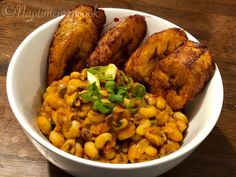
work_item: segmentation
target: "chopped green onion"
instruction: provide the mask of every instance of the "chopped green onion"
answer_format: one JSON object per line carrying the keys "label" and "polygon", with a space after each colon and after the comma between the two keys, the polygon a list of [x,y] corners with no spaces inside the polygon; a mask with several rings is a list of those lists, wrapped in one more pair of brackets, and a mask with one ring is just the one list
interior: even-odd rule
{"label": "chopped green onion", "polygon": [[124,86],[128,89],[131,87],[132,79],[131,77],[126,76],[124,72],[123,71],[119,71],[118,73],[117,71],[117,84],[121,86]]}
{"label": "chopped green onion", "polygon": [[117,95],[122,95],[123,97],[127,97],[128,93],[128,91],[126,87],[122,86],[121,86],[117,88]]}
{"label": "chopped green onion", "polygon": [[112,90],[114,92],[111,92],[111,95],[107,98],[112,102],[120,104],[124,102],[124,98],[127,96],[128,92],[126,88],[127,87],[121,86],[117,88]]}
{"label": "chopped green onion", "polygon": [[102,98],[102,94],[99,93],[96,83],[95,82],[92,84],[90,84],[87,88],[88,91],[80,94],[79,96],[86,101],[95,101],[96,99],[100,99]]}
{"label": "chopped green onion", "polygon": [[116,87],[115,84],[116,84],[115,81],[107,81],[105,84],[105,88],[108,92],[113,93]]}
{"label": "chopped green onion", "polygon": [[97,88],[100,89],[100,82],[98,78],[93,74],[91,72],[87,71],[87,76],[89,84],[90,84],[96,83]]}
{"label": "chopped green onion", "polygon": [[132,78],[127,76],[127,80],[126,84],[125,84],[127,89],[129,89],[131,86],[133,81]]}
{"label": "chopped green onion", "polygon": [[93,103],[93,105],[92,109],[93,109],[102,113],[105,114],[112,112],[114,105],[111,103],[103,103],[103,102],[99,100],[95,100]]}
{"label": "chopped green onion", "polygon": [[88,85],[87,89],[90,91],[94,92],[98,90],[98,88],[95,82],[93,83]]}
{"label": "chopped green onion", "polygon": [[139,97],[131,99],[128,105],[127,104],[127,109],[131,112],[129,113],[134,113],[141,107],[145,106],[146,104],[145,100],[142,98]]}
{"label": "chopped green onion", "polygon": [[105,76],[108,76],[112,78],[112,80],[114,80],[116,76],[116,73],[118,69],[117,68],[114,64],[109,64],[106,69],[105,74]]}
{"label": "chopped green onion", "polygon": [[129,108],[130,113],[133,114],[137,112],[139,108]]}
{"label": "chopped green onion", "polygon": [[93,95],[100,99],[102,98],[102,94],[98,91],[98,87],[97,87],[96,83],[92,83],[94,84],[89,85],[87,89],[93,94],[91,95]]}
{"label": "chopped green onion", "polygon": [[117,93],[117,95],[113,93],[107,98],[112,102],[114,102],[120,104],[124,102],[124,97],[122,95],[118,95]]}
{"label": "chopped green onion", "polygon": [[116,76],[117,68],[114,64],[110,64],[106,66],[97,66],[89,68],[88,71],[89,72],[96,76],[99,80],[99,81],[103,81],[114,80]]}
{"label": "chopped green onion", "polygon": [[88,92],[85,92],[81,94],[80,95],[81,98],[86,101],[92,101],[96,100],[95,96],[94,98],[91,92],[90,91],[86,91]]}
{"label": "chopped green onion", "polygon": [[137,85],[133,88],[132,93],[132,94],[134,97],[138,97],[142,98],[145,94],[146,93],[146,89],[144,85],[137,83],[139,84],[135,84]]}

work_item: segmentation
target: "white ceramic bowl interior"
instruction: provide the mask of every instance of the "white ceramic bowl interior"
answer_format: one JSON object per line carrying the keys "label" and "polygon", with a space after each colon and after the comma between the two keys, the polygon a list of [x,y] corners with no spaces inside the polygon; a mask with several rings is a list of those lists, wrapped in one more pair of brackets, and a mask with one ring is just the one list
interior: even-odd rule
{"label": "white ceramic bowl interior", "polygon": [[[45,90],[46,80],[47,59],[50,42],[59,22],[64,17],[58,17],[41,26],[31,33],[20,45],[13,56],[8,69],[7,78],[7,92],[9,101],[12,109],[17,119],[29,138],[40,152],[51,162],[69,173],[76,176],[89,176],[104,177],[108,176],[119,177],[123,175],[131,177],[140,177],[157,176],[174,167],[188,156],[206,137],[210,133],[217,121],[222,108],[223,96],[223,89],[222,80],[217,66],[213,77],[204,90],[185,110],[190,120],[188,130],[181,149],[168,156],[158,159],[146,162],[133,164],[111,164],[92,161],[76,157],[62,151],[51,144],[40,132],[36,124],[36,119],[41,103],[40,93]],[[123,9],[104,8],[106,15],[107,21],[103,31],[106,31],[116,24],[114,17],[121,19],[130,15],[137,14],[145,16],[148,28],[146,38],[155,32],[157,32],[172,27],[179,27],[171,23],[158,17],[145,13],[131,10]],[[197,41],[193,36],[187,33],[190,40]]]}

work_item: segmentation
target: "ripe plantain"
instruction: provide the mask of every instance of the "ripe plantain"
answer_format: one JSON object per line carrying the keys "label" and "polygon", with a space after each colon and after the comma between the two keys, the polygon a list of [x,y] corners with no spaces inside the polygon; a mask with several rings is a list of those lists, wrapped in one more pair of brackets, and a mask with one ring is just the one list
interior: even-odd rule
{"label": "ripe plantain", "polygon": [[215,65],[214,60],[209,50],[204,46],[199,43],[191,41],[188,41],[173,52],[163,59],[158,62],[154,69],[150,81],[149,86],[151,93],[164,97],[173,110],[181,110],[194,98],[201,92],[206,84],[212,77],[214,73],[215,69]]}
{"label": "ripe plantain", "polygon": [[174,51],[174,50],[188,39],[184,31],[178,28],[170,28],[163,31],[155,33],[148,38],[146,42],[133,53],[126,63],[125,68],[124,68],[126,73],[130,76],[136,81],[146,84],[148,83],[151,75],[151,73],[155,66],[158,60],[165,57],[167,55]]}
{"label": "ripe plantain", "polygon": [[91,55],[88,60],[88,67],[90,67],[98,65],[106,65],[110,63],[112,63],[121,68],[126,60],[138,46],[143,39],[146,34],[147,27],[146,22],[144,17],[139,15],[134,15],[128,17],[122,21],[116,26],[111,29],[104,35]]}
{"label": "ripe plantain", "polygon": [[48,85],[52,83],[53,81],[61,79],[65,74],[69,73],[74,70],[81,71],[85,65],[87,59],[91,53],[95,46],[99,38],[101,31],[106,20],[106,18],[103,10],[97,9],[91,6],[87,5],[78,5],[67,13],[60,23],[51,43],[49,51],[48,64]]}

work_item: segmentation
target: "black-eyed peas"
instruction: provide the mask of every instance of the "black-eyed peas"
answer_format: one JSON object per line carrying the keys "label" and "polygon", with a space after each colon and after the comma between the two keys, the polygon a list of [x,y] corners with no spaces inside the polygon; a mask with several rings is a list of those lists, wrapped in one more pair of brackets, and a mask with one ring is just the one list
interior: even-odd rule
{"label": "black-eyed peas", "polygon": [[188,122],[188,118],[186,117],[187,116],[180,112],[176,112],[173,114],[173,118],[180,121],[184,122],[186,125]]}
{"label": "black-eyed peas", "polygon": [[81,144],[77,142],[76,141],[75,147],[75,151],[74,155],[78,157],[83,157],[83,154],[84,150]]}
{"label": "black-eyed peas", "polygon": [[92,110],[91,109],[88,113],[87,117],[91,123],[99,123],[103,121],[105,117],[105,115],[104,114],[100,114]]}
{"label": "black-eyed peas", "polygon": [[73,120],[70,122],[65,122],[62,126],[62,132],[65,138],[68,139],[72,139],[76,138],[80,136],[80,129],[81,125],[80,122],[77,121],[77,120]]}
{"label": "black-eyed peas", "polygon": [[72,72],[70,75],[70,79],[80,79],[81,74],[78,72]]}
{"label": "black-eyed peas", "polygon": [[111,150],[107,152],[105,150],[104,155],[105,159],[110,160],[112,160],[115,156],[116,153],[115,150]]}
{"label": "black-eyed peas", "polygon": [[163,145],[166,141],[167,139],[164,133],[162,132],[161,131],[159,128],[155,127],[152,127],[148,128],[145,132],[145,138],[147,139],[156,146],[158,147],[159,146]]}
{"label": "black-eyed peas", "polygon": [[38,125],[42,133],[46,135],[49,135],[52,129],[52,126],[49,120],[49,119],[44,116],[39,116],[37,120]]}
{"label": "black-eyed peas", "polygon": [[62,150],[69,153],[74,155],[75,151],[75,139],[68,139],[68,141],[67,139],[63,145],[62,144],[61,150]]}
{"label": "black-eyed peas", "polygon": [[[53,145],[70,154],[83,158],[110,163],[135,163],[155,159],[172,153],[180,148],[180,144],[183,139],[183,134],[188,126],[188,118],[181,112],[173,112],[164,99],[151,94],[142,89],[142,93],[138,93],[139,89],[144,87],[134,82],[127,83],[129,79],[117,78],[113,81],[111,81],[105,86],[103,82],[100,83],[100,88],[94,85],[89,84],[87,77],[87,68],[80,73],[74,72],[58,81],[54,81],[46,90],[46,92],[43,96],[43,103],[37,121],[38,126],[40,130],[49,140]],[[122,74],[118,74],[117,77],[127,77]],[[131,91],[138,85],[135,91]]]}
{"label": "black-eyed peas", "polygon": [[158,111],[158,109],[154,106],[148,106],[146,107],[141,107],[138,112],[138,114],[141,116],[139,117],[148,118],[146,119],[150,118],[155,117]]}
{"label": "black-eyed peas", "polygon": [[167,143],[162,146],[161,145],[160,152],[160,156],[162,157],[170,154],[176,151],[180,148],[180,145],[177,143],[173,141],[168,140]]}
{"label": "black-eyed peas", "polygon": [[169,113],[170,112],[164,111],[160,111],[156,114],[155,118],[156,116],[156,120],[157,122],[156,123],[160,126],[166,125],[165,124],[165,122],[166,124],[171,116]]}
{"label": "black-eyed peas", "polygon": [[149,105],[155,105],[157,101],[157,100],[154,95],[147,93],[144,97],[144,98],[147,102]]}
{"label": "black-eyed peas", "polygon": [[62,148],[60,147],[64,144],[65,140],[64,136],[59,132],[53,131],[51,131],[49,135],[49,139],[53,145],[59,148]]}
{"label": "black-eyed peas", "polygon": [[164,110],[166,107],[166,101],[162,98],[160,97],[156,99],[156,105],[157,109],[162,110]]}
{"label": "black-eyed peas", "polygon": [[95,145],[95,143],[91,141],[87,142],[84,144],[84,153],[90,158],[94,160],[98,159],[99,157],[99,152]]}
{"label": "black-eyed peas", "polygon": [[67,105],[71,107],[72,106],[73,106],[77,103],[77,106],[79,106],[80,102],[78,99],[78,103],[77,101],[78,93],[76,92],[71,95],[65,95],[65,100]]}
{"label": "black-eyed peas", "polygon": [[113,126],[114,130],[119,130],[123,129],[128,126],[129,122],[127,119],[123,118],[124,119],[118,119],[117,121],[113,122]]}
{"label": "black-eyed peas", "polygon": [[47,102],[52,108],[57,109],[61,107],[66,107],[66,105],[65,100],[64,100],[58,96],[58,95],[54,93],[52,93],[48,94],[45,98],[45,102]]}
{"label": "black-eyed peas", "polygon": [[[129,159],[132,163],[137,162],[149,160],[150,158],[154,157],[154,153],[157,157],[157,149],[155,153],[154,147],[153,149],[148,148],[150,147],[150,141],[149,141],[146,139],[142,139],[137,142],[133,143],[135,142],[130,143],[130,146],[128,152],[128,157]],[[151,156],[149,155],[150,153],[151,155]]]}
{"label": "black-eyed peas", "polygon": [[95,139],[95,144],[96,148],[101,149],[104,147],[107,142],[112,140],[112,134],[110,133],[103,133],[101,134],[97,137]]}
{"label": "black-eyed peas", "polygon": [[186,130],[187,126],[185,122],[179,120],[177,121],[176,121],[178,129],[179,129],[182,134],[185,130]]}
{"label": "black-eyed peas", "polygon": [[126,139],[130,138],[135,135],[135,125],[133,124],[129,124],[127,127],[119,131],[118,135],[117,135],[119,140],[121,141]]}
{"label": "black-eyed peas", "polygon": [[136,134],[141,136],[145,135],[145,133],[146,129],[150,127],[151,125],[151,121],[148,119],[143,119],[142,121],[141,119],[141,124],[137,126],[136,130]]}
{"label": "black-eyed peas", "polygon": [[146,154],[150,156],[155,157],[158,155],[158,152],[156,148],[150,145],[146,147],[145,146],[144,150]]}
{"label": "black-eyed peas", "polygon": [[164,128],[163,127],[163,132],[165,132],[167,136],[170,140],[172,140],[176,142],[179,142],[183,140],[183,136],[181,132],[178,127],[177,123],[173,121],[172,122],[168,122]]}

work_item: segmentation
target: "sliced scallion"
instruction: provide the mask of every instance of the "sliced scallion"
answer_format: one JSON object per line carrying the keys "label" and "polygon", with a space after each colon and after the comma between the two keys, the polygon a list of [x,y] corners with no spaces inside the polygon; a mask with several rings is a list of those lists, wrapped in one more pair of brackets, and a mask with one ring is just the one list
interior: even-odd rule
{"label": "sliced scallion", "polygon": [[93,105],[92,109],[100,112],[104,114],[106,114],[112,112],[114,105],[111,103],[103,103],[103,102],[99,100],[95,100],[93,103]]}
{"label": "sliced scallion", "polygon": [[89,72],[91,73],[99,79],[99,81],[103,81],[114,80],[116,76],[117,68],[114,64],[110,64],[106,66],[97,66],[89,68],[88,71]]}
{"label": "sliced scallion", "polygon": [[135,84],[137,85],[133,88],[132,93],[132,94],[134,97],[138,97],[142,98],[145,94],[146,93],[146,89],[144,85],[137,83],[139,84]]}
{"label": "sliced scallion", "polygon": [[105,88],[108,92],[113,93],[115,91],[116,85],[115,81],[107,81],[105,84]]}
{"label": "sliced scallion", "polygon": [[120,104],[124,102],[124,97],[122,95],[118,95],[117,93],[117,95],[113,93],[107,98],[112,102]]}

